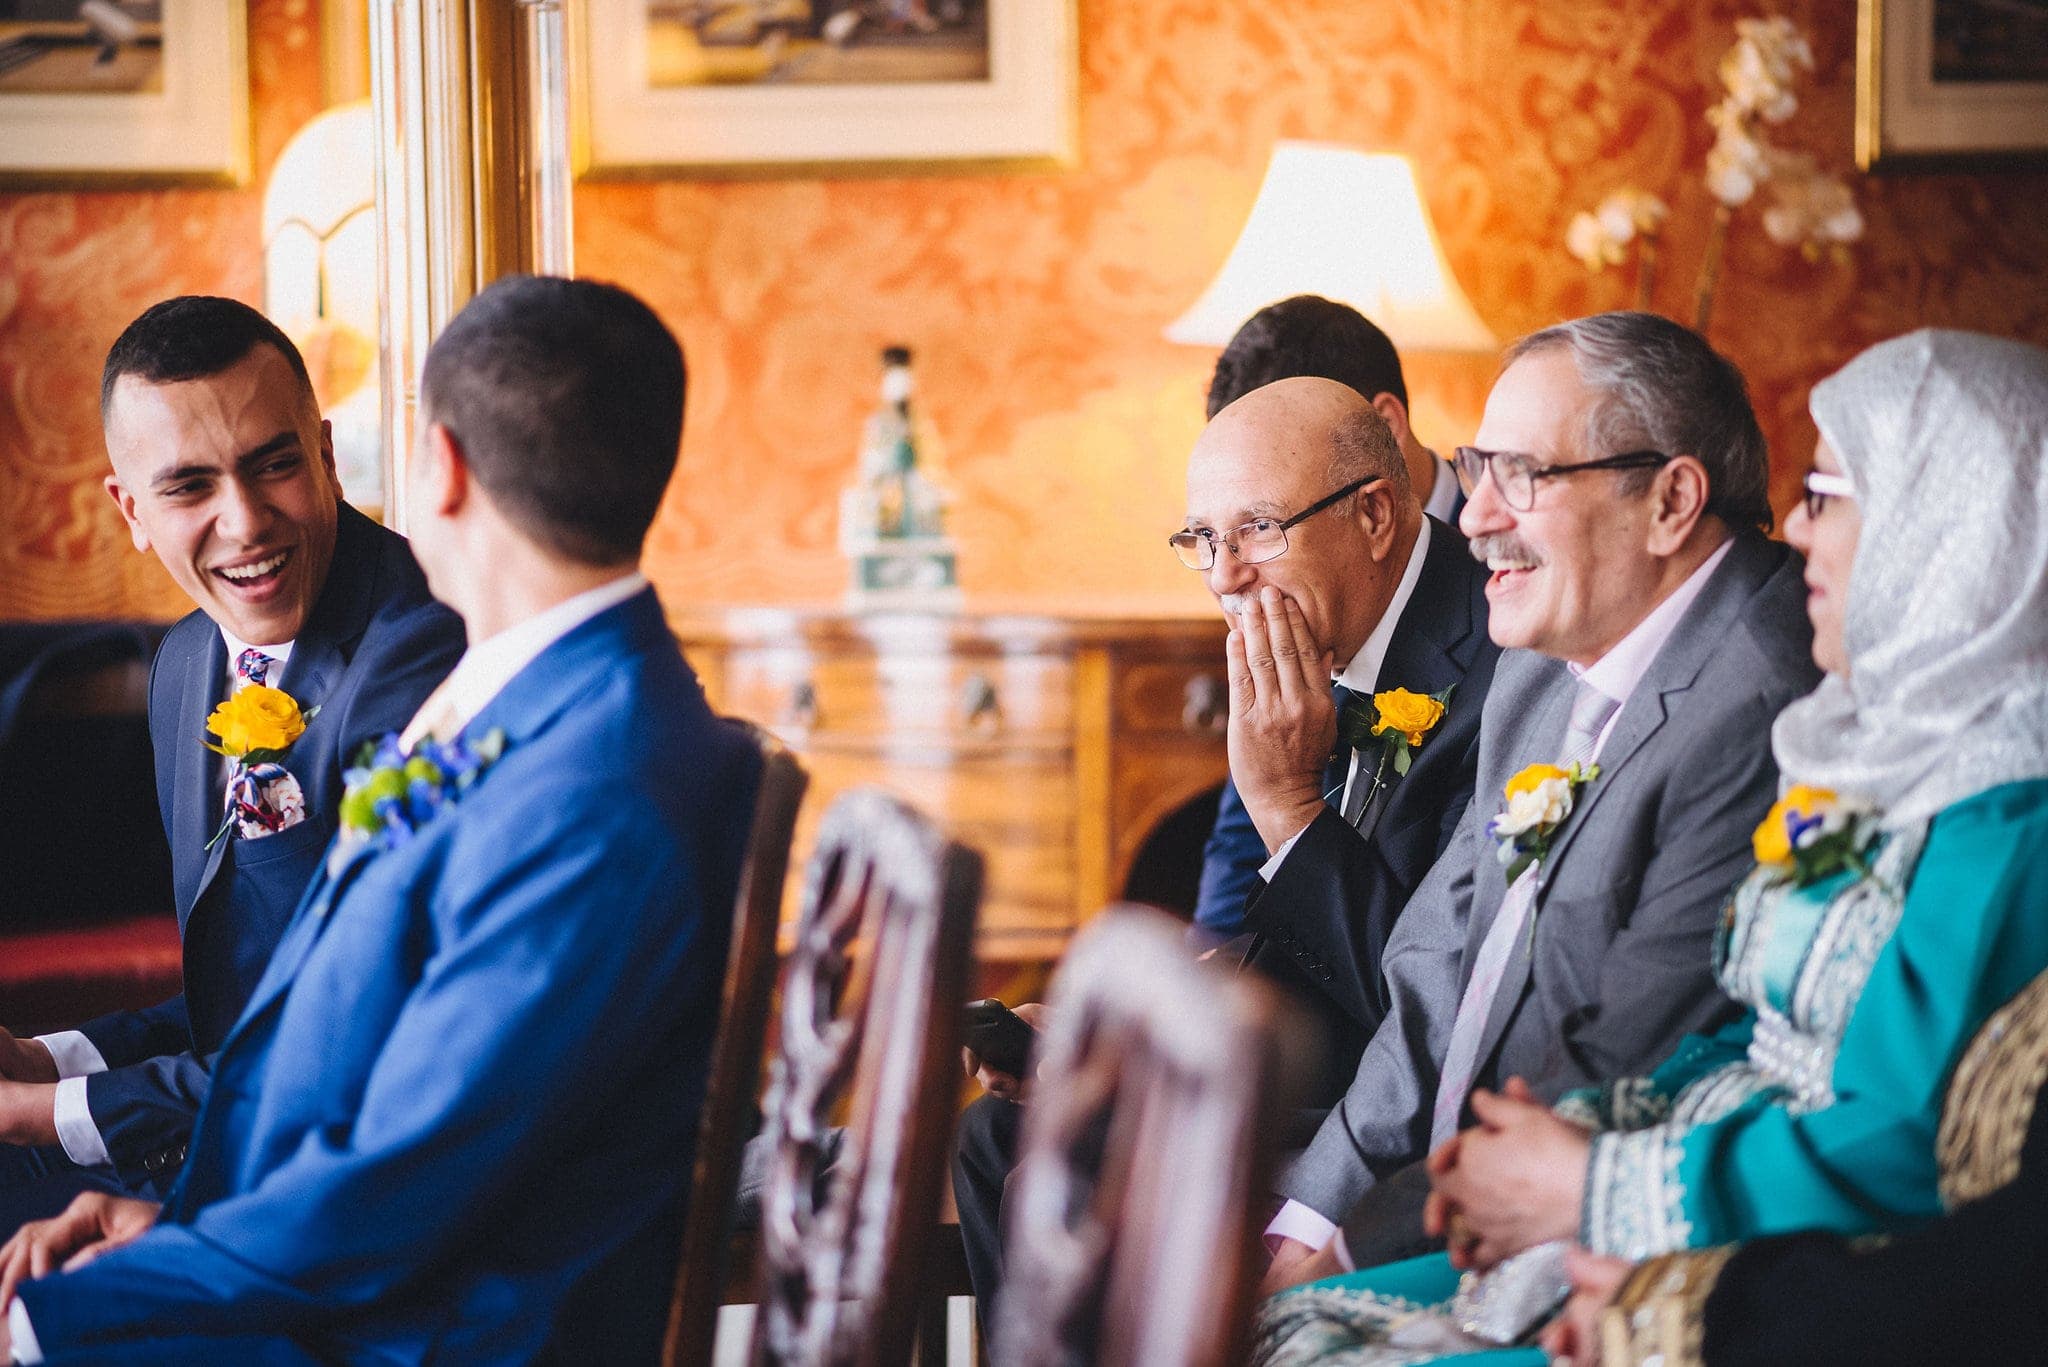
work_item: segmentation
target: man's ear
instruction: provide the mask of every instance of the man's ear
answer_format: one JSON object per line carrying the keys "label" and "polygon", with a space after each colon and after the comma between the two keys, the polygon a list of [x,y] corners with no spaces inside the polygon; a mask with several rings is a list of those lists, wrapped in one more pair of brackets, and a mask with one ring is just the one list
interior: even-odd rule
{"label": "man's ear", "polygon": [[1355,515],[1366,535],[1374,560],[1384,559],[1393,549],[1400,524],[1399,512],[1393,485],[1384,479],[1357,491]]}
{"label": "man's ear", "polygon": [[445,518],[458,514],[471,497],[467,464],[459,440],[441,423],[429,425],[422,451],[421,467],[415,492],[417,511]]}
{"label": "man's ear", "polygon": [[1683,545],[1706,512],[1710,494],[1710,481],[1702,463],[1695,456],[1678,456],[1657,470],[1649,495],[1652,502],[1648,549],[1654,554],[1667,555],[1674,553]]}
{"label": "man's ear", "polygon": [[339,491],[339,479],[334,457],[332,437],[331,420],[321,419],[319,433],[320,458],[325,468],[330,483]]}
{"label": "man's ear", "polygon": [[103,481],[103,486],[116,505],[130,533],[132,543],[137,551],[146,552],[151,550],[151,542],[136,513],[136,505],[134,497],[124,486],[117,475],[107,475]]}
{"label": "man's ear", "polygon": [[1405,446],[1411,438],[1408,411],[1403,401],[1392,393],[1384,391],[1373,396],[1370,401],[1372,406],[1387,423],[1392,432],[1397,446]]}

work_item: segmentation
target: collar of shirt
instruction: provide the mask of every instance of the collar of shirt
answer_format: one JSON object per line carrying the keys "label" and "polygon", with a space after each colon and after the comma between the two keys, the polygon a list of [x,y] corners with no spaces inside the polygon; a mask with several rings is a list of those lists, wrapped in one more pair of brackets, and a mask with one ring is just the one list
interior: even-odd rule
{"label": "collar of shirt", "polygon": [[443,684],[427,700],[403,734],[408,743],[415,738],[420,722],[431,715],[433,724],[427,727],[441,739],[450,739],[477,716],[526,666],[571,630],[649,587],[647,579],[638,570],[577,595],[468,647]]}
{"label": "collar of shirt", "polygon": [[[1677,624],[1724,559],[1733,543],[1732,537],[1721,544],[1675,591],[1655,607],[1632,631],[1590,667],[1567,665],[1574,676],[1608,696],[1625,702],[1671,636]],[[1611,718],[1599,739],[1603,744],[1614,723]]]}
{"label": "collar of shirt", "polygon": [[1417,584],[1430,542],[1431,530],[1429,520],[1424,518],[1402,576],[1391,599],[1371,634],[1343,670],[1335,676],[1335,682],[1355,692],[1369,696],[1378,689],[1380,672],[1396,626]]}
{"label": "collar of shirt", "polygon": [[1455,471],[1451,463],[1436,457],[1432,454],[1435,473],[1433,483],[1424,504],[1424,512],[1448,524],[1453,522],[1452,514],[1460,491]]}
{"label": "collar of shirt", "polygon": [[236,663],[243,650],[256,649],[273,660],[274,664],[269,677],[271,687],[278,687],[277,682],[294,649],[295,640],[272,645],[252,646],[238,639],[223,627],[218,627],[227,650],[226,675],[230,692],[237,682]]}

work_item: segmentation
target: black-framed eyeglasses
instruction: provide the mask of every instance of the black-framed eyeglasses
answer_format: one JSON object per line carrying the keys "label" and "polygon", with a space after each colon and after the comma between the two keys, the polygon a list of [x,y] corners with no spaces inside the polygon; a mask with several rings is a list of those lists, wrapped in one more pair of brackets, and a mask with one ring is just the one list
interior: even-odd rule
{"label": "black-framed eyeglasses", "polygon": [[1544,465],[1528,454],[1505,451],[1491,451],[1469,446],[1456,447],[1454,462],[1459,482],[1468,498],[1472,497],[1490,469],[1497,489],[1511,509],[1528,512],[1533,506],[1538,481],[1591,471],[1659,468],[1673,458],[1655,450],[1639,450],[1571,464]]}
{"label": "black-framed eyeglasses", "polygon": [[1831,498],[1855,498],[1854,486],[1849,477],[1812,470],[1804,478],[1804,509],[1810,520],[1819,518]]}
{"label": "black-framed eyeglasses", "polygon": [[1185,529],[1169,537],[1169,543],[1185,566],[1204,572],[1215,565],[1218,543],[1227,548],[1241,563],[1256,564],[1276,559],[1288,550],[1287,531],[1317,513],[1334,505],[1346,497],[1385,478],[1379,475],[1370,475],[1354,481],[1324,497],[1286,519],[1256,518],[1220,534],[1210,529]]}

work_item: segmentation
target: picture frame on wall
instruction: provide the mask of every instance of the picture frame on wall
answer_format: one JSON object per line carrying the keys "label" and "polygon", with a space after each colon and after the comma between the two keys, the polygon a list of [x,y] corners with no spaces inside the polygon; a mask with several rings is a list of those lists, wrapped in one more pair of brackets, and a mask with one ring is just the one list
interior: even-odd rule
{"label": "picture frame on wall", "polygon": [[1859,167],[1875,172],[1975,170],[2048,166],[2048,4],[2037,0],[1859,0],[1856,150]]}
{"label": "picture frame on wall", "polygon": [[586,177],[753,176],[1052,169],[1072,163],[1075,136],[1077,70],[1075,0],[587,0],[576,42],[577,170]]}
{"label": "picture frame on wall", "polygon": [[168,185],[241,185],[249,179],[251,157],[246,0],[0,0],[0,188],[116,188]]}

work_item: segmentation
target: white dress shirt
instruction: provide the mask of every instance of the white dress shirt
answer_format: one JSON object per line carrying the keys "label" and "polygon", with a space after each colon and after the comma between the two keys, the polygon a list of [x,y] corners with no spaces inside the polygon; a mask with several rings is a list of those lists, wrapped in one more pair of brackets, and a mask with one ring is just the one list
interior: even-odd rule
{"label": "white dress shirt", "polygon": [[[1650,612],[1618,643],[1590,667],[1566,666],[1577,679],[1622,702],[1600,731],[1593,753],[1595,761],[1611,736],[1633,692],[1732,545],[1732,539],[1721,544],[1685,581]],[[1337,1223],[1298,1201],[1288,1200],[1269,1224],[1264,1235],[1270,1249],[1281,1238],[1291,1238],[1316,1250],[1332,1244],[1338,1262],[1347,1272],[1355,1269]]]}
{"label": "white dress shirt", "polygon": [[[88,1106],[86,1077],[107,1070],[106,1061],[88,1037],[80,1031],[62,1031],[35,1037],[49,1049],[59,1078],[54,1098],[54,1128],[67,1158],[81,1167],[107,1166],[112,1161]],[[252,648],[221,626],[220,630],[226,649],[226,692],[231,693],[237,688],[236,662],[243,651]],[[254,647],[273,660],[271,679],[280,675],[296,644],[289,642]],[[232,762],[222,757],[223,770]]]}

